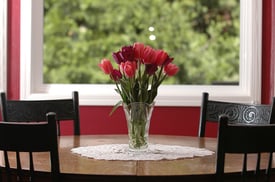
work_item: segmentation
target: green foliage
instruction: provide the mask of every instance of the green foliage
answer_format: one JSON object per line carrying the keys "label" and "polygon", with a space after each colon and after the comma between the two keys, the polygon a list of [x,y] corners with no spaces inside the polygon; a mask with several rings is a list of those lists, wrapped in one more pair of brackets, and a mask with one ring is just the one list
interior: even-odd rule
{"label": "green foliage", "polygon": [[[180,67],[180,72],[176,75],[164,81],[167,84],[210,84],[214,82],[239,81],[239,0],[149,0],[104,0],[44,0],[44,82],[49,83],[111,83],[110,79],[103,75],[102,71],[97,66],[101,59],[105,57],[111,59],[112,53],[119,50],[122,46],[131,44],[135,42],[142,42],[153,47],[166,50],[174,59],[174,63]],[[156,40],[150,40],[149,35],[155,35]],[[154,31],[149,31],[148,27],[154,27]]]}

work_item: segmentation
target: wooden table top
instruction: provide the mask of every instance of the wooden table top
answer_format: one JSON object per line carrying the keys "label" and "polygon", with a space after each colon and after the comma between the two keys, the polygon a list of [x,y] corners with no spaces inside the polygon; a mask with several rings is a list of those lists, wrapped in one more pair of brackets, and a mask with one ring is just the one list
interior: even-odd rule
{"label": "wooden table top", "polygon": [[[70,176],[79,177],[83,176],[83,182],[89,175],[118,176],[138,176],[142,177],[155,176],[163,177],[168,176],[210,176],[209,181],[213,180],[213,177],[215,173],[216,158],[216,154],[208,156],[174,160],[146,161],[117,161],[97,160],[85,157],[72,153],[70,149],[81,146],[87,146],[105,144],[118,144],[127,143],[128,139],[127,135],[83,135],[79,136],[60,136],[59,141],[59,152],[61,173]],[[150,135],[149,141],[153,143],[188,146],[193,147],[205,148],[212,151],[216,152],[217,142],[215,138],[205,138],[182,136]],[[242,155],[231,154],[226,157],[226,164],[225,171],[226,173],[237,172],[241,170]],[[35,154],[34,159],[39,160],[35,164],[35,169],[42,171],[49,171],[50,168],[47,162],[49,155],[45,153]],[[248,156],[254,160],[248,164],[248,168],[254,169],[255,164],[256,155],[250,155]],[[0,165],[3,166],[3,156],[0,160]],[[27,164],[23,161],[23,166]]]}

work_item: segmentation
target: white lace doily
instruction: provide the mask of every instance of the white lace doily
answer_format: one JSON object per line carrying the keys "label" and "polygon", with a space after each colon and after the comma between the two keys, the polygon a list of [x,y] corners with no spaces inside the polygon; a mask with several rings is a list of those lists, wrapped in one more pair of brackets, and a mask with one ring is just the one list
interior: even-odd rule
{"label": "white lace doily", "polygon": [[83,147],[79,147],[71,149],[71,152],[90,158],[106,160],[160,160],[165,159],[170,160],[184,158],[190,158],[202,156],[212,155],[214,152],[203,148],[199,148],[184,146],[169,145],[155,144],[149,144],[148,150],[141,152],[135,152],[129,151],[128,144],[106,144],[104,145],[89,146]]}

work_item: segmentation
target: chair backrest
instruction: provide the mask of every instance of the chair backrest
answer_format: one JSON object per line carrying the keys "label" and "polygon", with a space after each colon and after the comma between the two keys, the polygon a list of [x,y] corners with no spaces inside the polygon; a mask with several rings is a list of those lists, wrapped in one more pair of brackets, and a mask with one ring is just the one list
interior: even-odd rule
{"label": "chair backrest", "polygon": [[70,120],[74,122],[73,127],[74,125],[74,135],[80,135],[80,129],[79,106],[79,99],[78,92],[74,91],[72,94],[72,98],[65,99],[45,100],[8,100],[4,91],[1,94],[1,100],[2,114],[3,120],[9,122],[13,121],[18,122],[23,121],[21,122],[40,121],[45,121],[45,117],[46,113],[51,112],[56,113],[58,122],[58,135],[60,135],[60,121],[66,121]]}
{"label": "chair backrest", "polygon": [[[258,104],[247,104],[243,103],[225,102],[219,101],[209,100],[209,94],[205,91],[202,96],[202,101],[200,111],[200,116],[198,136],[200,137],[204,137],[205,135],[206,126],[206,122],[218,122],[219,118],[219,115],[224,114],[226,114],[229,118],[229,123],[235,123],[258,124],[264,124],[269,123],[269,118],[271,114],[271,103],[270,105]],[[275,116],[275,111],[274,114]]]}
{"label": "chair backrest", "polygon": [[[44,117],[48,118],[43,122],[0,122],[0,150],[4,151],[5,171],[3,171],[8,181],[15,181],[11,179],[17,179],[17,181],[23,181],[23,179],[30,179],[30,181],[33,181],[34,175],[36,170],[33,164],[35,158],[31,157],[33,152],[49,152],[50,154],[51,173],[53,181],[58,181],[60,174],[59,158],[58,149],[58,141],[56,117],[56,113],[49,113]],[[29,170],[24,167],[23,171],[21,165],[20,153],[22,152],[29,152]],[[9,157],[12,153],[7,152],[16,152],[16,166],[11,166],[9,161]],[[16,174],[14,177],[14,173]]]}
{"label": "chair backrest", "polygon": [[[217,181],[223,181],[224,173],[224,167],[226,163],[225,157],[227,153],[234,153],[249,154],[253,153],[257,154],[264,153],[270,153],[266,168],[265,178],[269,179],[272,166],[272,154],[275,150],[275,143],[273,140],[275,137],[275,124],[264,124],[260,125],[254,124],[256,125],[246,124],[229,124],[229,117],[226,115],[221,115],[219,118],[218,143],[217,146],[217,158],[216,169]],[[260,176],[260,169],[261,157],[257,157],[257,165],[255,165],[255,170],[252,174],[253,180]],[[241,173],[243,176],[243,178],[247,178],[248,174],[246,167],[246,165],[248,158],[244,155],[245,157],[243,161],[243,170]]]}

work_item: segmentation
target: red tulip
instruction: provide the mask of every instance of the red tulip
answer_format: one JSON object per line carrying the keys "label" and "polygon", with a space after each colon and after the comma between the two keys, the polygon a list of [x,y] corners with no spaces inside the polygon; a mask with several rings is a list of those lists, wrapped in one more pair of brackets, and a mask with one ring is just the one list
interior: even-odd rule
{"label": "red tulip", "polygon": [[136,62],[134,62],[126,61],[125,63],[121,63],[120,66],[120,70],[127,76],[125,77],[131,78],[135,76],[136,68],[137,70]]}
{"label": "red tulip", "polygon": [[134,61],[135,57],[134,49],[133,46],[124,46],[123,48],[122,46],[121,53],[123,57],[125,63],[126,60],[127,61]]}
{"label": "red tulip", "polygon": [[122,77],[122,75],[120,71],[116,69],[115,69],[111,72],[110,76],[112,80],[117,81],[121,79]]}
{"label": "red tulip", "polygon": [[156,64],[159,66],[163,65],[163,64],[166,60],[168,56],[168,55],[165,51],[161,50],[157,50],[155,51],[156,53]]}
{"label": "red tulip", "polygon": [[117,51],[119,52],[113,52],[112,56],[114,60],[115,60],[117,64],[121,64],[119,63],[124,62],[123,57],[121,51]]}
{"label": "red tulip", "polygon": [[100,64],[98,64],[98,65],[104,73],[109,75],[113,71],[113,67],[109,59],[103,58],[105,59],[102,59]]}
{"label": "red tulip", "polygon": [[145,47],[143,43],[136,42],[138,43],[134,43],[133,48],[134,46],[134,52],[136,60],[137,59],[143,59],[143,57],[144,47]]}
{"label": "red tulip", "polygon": [[168,76],[172,76],[176,74],[179,70],[179,67],[177,65],[170,63],[168,64],[164,67],[164,71]]}
{"label": "red tulip", "polygon": [[156,56],[156,52],[152,47],[148,46],[147,45],[144,49],[143,56],[143,60],[144,62],[142,63],[147,64],[155,64]]}

